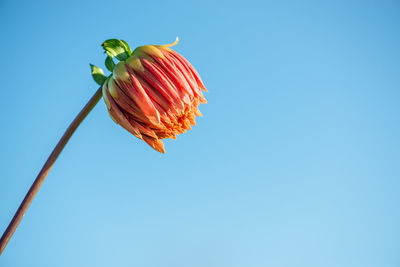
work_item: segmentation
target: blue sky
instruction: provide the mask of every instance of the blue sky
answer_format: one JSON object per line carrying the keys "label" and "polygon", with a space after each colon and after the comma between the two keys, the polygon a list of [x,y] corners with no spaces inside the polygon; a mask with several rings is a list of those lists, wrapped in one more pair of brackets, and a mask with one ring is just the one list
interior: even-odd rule
{"label": "blue sky", "polygon": [[159,154],[112,122],[104,105],[101,101],[76,132],[56,163],[1,258],[0,267],[46,266],[237,267],[295,266],[314,267],[396,267],[400,265],[400,65],[400,5],[398,1],[126,1],[19,1],[1,0],[0,5],[1,59],[0,70],[2,74],[0,116],[0,232],[4,230],[44,162],[64,130],[97,88],[90,75],[89,63],[103,66],[104,56],[100,44],[107,38],[125,39],[133,48],[140,45],[170,43],[179,35],[180,43],[175,48],[197,68],[209,92],[205,95],[209,103],[200,107],[203,114],[192,131],[166,142],[166,155]]}

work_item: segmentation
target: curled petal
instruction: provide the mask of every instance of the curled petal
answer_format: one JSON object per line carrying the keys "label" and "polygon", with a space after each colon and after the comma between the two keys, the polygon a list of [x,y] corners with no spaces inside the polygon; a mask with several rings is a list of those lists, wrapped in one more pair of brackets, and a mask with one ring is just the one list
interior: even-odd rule
{"label": "curled petal", "polygon": [[179,40],[179,37],[177,36],[174,42],[169,44],[161,45],[159,45],[157,46],[163,48],[168,47],[172,47],[178,44]]}

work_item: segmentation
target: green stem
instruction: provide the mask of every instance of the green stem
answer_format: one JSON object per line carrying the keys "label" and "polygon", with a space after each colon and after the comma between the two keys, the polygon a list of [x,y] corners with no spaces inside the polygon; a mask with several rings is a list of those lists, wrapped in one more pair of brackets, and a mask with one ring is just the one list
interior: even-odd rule
{"label": "green stem", "polygon": [[38,175],[15,214],[2,236],[0,240],[0,256],[5,248],[15,231],[35,196],[45,179],[56,160],[71,137],[77,128],[94,107],[102,97],[102,91],[100,87],[92,97],[73,121],[69,126],[62,137],[59,141],[42,168]]}

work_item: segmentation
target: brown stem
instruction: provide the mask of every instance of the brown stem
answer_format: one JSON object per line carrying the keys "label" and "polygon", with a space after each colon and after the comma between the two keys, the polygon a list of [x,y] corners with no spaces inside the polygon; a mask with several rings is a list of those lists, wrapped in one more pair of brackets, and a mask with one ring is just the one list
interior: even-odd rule
{"label": "brown stem", "polygon": [[84,119],[90,112],[98,102],[102,95],[102,91],[100,87],[77,116],[69,126],[60,140],[48,158],[34,182],[25,197],[7,228],[3,234],[0,240],[0,256],[19,224],[32,201],[45,179],[56,160],[67,143],[72,135],[80,124]]}

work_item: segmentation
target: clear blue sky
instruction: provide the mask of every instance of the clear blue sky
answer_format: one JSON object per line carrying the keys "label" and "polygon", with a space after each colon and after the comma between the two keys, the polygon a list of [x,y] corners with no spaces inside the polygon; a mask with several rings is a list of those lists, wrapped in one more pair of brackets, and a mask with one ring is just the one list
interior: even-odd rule
{"label": "clear blue sky", "polygon": [[102,101],[98,105],[77,131],[55,165],[0,260],[0,267],[127,266],[154,267],[335,267],[400,267],[400,4],[398,0],[286,1],[24,1],[0,0],[1,101],[0,110],[0,232],[4,230],[53,147],[68,125],[97,88],[90,75],[89,62],[103,66],[104,56],[100,44],[107,38],[122,38],[134,47],[145,44],[172,42],[178,35],[181,40],[176,50],[190,60],[200,73],[209,91],[206,95],[209,103],[200,107],[204,115],[190,132],[166,143],[167,155],[159,154],[112,122]]}

